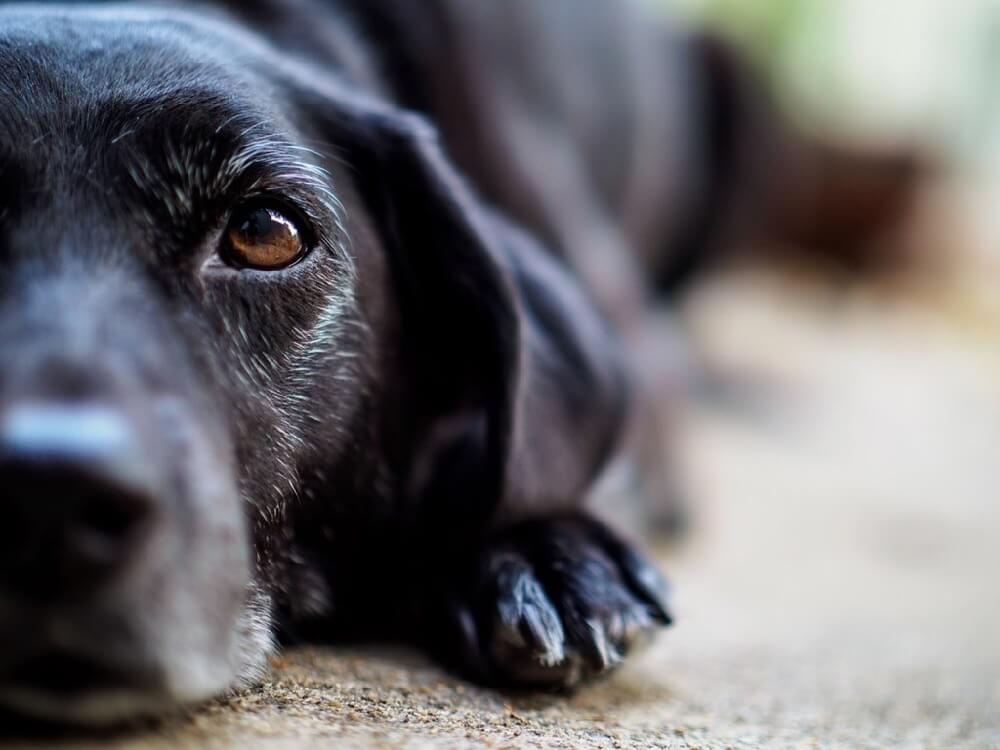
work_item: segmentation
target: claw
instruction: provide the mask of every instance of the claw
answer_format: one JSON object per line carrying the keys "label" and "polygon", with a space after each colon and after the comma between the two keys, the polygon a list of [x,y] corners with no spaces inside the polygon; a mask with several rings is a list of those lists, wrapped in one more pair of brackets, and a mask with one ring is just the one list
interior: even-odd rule
{"label": "claw", "polygon": [[612,616],[607,625],[608,633],[614,643],[619,644],[626,650],[641,634],[650,629],[653,624],[654,620],[647,605],[636,602],[634,606],[627,610]]}
{"label": "claw", "polygon": [[472,611],[464,605],[452,604],[451,609],[452,617],[456,627],[459,641],[459,651],[462,666],[471,673],[484,679],[489,674],[488,666],[483,659],[479,629]]}
{"label": "claw", "polygon": [[670,587],[665,578],[650,564],[637,553],[625,547],[622,557],[622,565],[628,581],[631,586],[640,597],[648,609],[651,617],[662,625],[669,626],[674,622],[669,610]]}
{"label": "claw", "polygon": [[499,624],[506,639],[514,645],[528,646],[535,654],[539,662],[546,666],[555,666],[565,660],[565,634],[560,618],[541,585],[525,567],[519,570],[506,570],[501,577],[500,588],[497,604]]}
{"label": "claw", "polygon": [[523,633],[538,657],[539,662],[546,666],[554,666],[565,660],[565,638],[562,625],[556,612],[547,602],[539,602],[526,605],[520,625]]}
{"label": "claw", "polygon": [[584,649],[582,655],[594,671],[602,672],[622,662],[622,656],[609,639],[606,629],[599,620],[591,619],[586,622],[590,637],[583,640]]}

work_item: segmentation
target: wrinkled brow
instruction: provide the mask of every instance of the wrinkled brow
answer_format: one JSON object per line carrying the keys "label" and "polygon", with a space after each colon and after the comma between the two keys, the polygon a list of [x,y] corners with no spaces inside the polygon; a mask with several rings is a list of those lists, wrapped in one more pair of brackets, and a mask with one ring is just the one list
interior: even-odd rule
{"label": "wrinkled brow", "polygon": [[292,202],[316,224],[341,227],[342,207],[334,192],[330,175],[322,166],[322,155],[279,132],[265,119],[252,120],[244,115],[223,116],[208,109],[196,108],[185,121],[174,114],[146,122],[143,127],[125,125],[112,139],[113,146],[119,148],[129,180],[147,208],[155,207],[172,224],[191,226],[215,221],[219,215],[240,200],[261,195],[279,196]]}

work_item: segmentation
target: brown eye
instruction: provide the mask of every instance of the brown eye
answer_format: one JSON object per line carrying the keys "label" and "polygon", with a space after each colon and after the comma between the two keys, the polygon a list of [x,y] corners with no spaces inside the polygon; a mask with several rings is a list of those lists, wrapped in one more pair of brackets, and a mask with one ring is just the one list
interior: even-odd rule
{"label": "brown eye", "polygon": [[234,265],[265,270],[273,270],[286,267],[296,262],[305,254],[306,248],[302,235],[296,222],[278,208],[262,205],[255,205],[240,211],[234,215],[226,231],[226,259]]}

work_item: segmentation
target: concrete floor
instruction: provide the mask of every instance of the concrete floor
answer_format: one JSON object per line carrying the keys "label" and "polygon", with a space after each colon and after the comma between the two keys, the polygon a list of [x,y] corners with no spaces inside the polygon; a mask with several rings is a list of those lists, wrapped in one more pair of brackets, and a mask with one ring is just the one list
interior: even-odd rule
{"label": "concrete floor", "polygon": [[49,738],[44,747],[111,747],[131,750],[187,747],[265,749],[343,747],[376,748],[850,748],[1000,749],[1000,743],[1000,324],[974,307],[937,298],[929,305],[865,294],[838,295],[758,278],[718,282],[699,296],[690,317],[712,368],[737,382],[725,404],[693,403],[683,408],[679,450],[684,482],[697,502],[695,527],[683,548],[660,553],[675,585],[678,624],[620,673],[567,699],[554,696],[512,696],[479,689],[446,676],[415,654],[382,651],[310,650],[285,653],[262,688],[159,725],[112,737]]}

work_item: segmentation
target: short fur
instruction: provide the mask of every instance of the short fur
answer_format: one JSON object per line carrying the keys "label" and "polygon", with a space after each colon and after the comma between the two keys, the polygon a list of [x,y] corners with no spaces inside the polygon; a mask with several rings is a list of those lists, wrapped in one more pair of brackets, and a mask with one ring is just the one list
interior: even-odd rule
{"label": "short fur", "polygon": [[[81,721],[105,721],[203,699],[259,677],[277,639],[385,638],[417,643],[472,678],[493,684],[567,686],[612,667],[650,630],[669,622],[664,581],[639,554],[582,509],[595,481],[621,446],[633,393],[632,374],[614,327],[633,324],[658,285],[676,284],[743,210],[759,179],[753,163],[784,136],[734,81],[741,64],[620,0],[294,0],[0,6],[0,437],[24,404],[102,404],[128,422],[155,506],[156,525],[113,583],[72,602],[41,597],[38,580],[13,564],[0,566],[0,701],[22,711]],[[227,267],[217,256],[218,240],[233,210],[253,196],[280,197],[304,218],[315,249],[294,267],[268,272]],[[122,678],[58,693],[20,678],[52,653],[85,657]]]}

